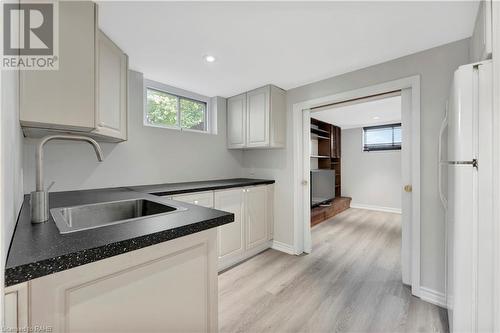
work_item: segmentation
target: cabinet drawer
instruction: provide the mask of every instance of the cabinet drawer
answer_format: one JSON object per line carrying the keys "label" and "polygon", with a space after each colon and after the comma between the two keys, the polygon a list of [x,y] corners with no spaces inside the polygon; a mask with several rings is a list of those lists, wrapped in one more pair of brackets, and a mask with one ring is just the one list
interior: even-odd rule
{"label": "cabinet drawer", "polygon": [[205,207],[209,208],[213,208],[214,206],[214,202],[213,193],[214,192],[211,191],[207,192],[203,192],[188,194],[176,195],[171,198],[175,200],[188,203]]}

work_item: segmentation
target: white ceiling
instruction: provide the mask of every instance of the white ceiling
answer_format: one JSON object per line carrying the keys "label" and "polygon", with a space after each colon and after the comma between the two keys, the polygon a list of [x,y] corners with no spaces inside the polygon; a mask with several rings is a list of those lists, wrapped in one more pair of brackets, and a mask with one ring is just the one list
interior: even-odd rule
{"label": "white ceiling", "polygon": [[[471,36],[478,6],[477,2],[294,2],[188,2],[100,1],[99,18],[101,29],[112,38],[129,56],[130,67],[144,73],[145,77],[208,96],[220,95],[226,97],[270,83],[288,89],[372,65]],[[208,54],[216,57],[215,63],[206,63],[202,57]]]}
{"label": "white ceiling", "polygon": [[[343,129],[356,128],[360,127],[396,123],[401,122],[401,96],[394,96],[396,97],[391,97],[367,102],[327,109],[311,113],[311,117],[315,118],[320,120],[340,127]],[[374,117],[378,117],[378,119],[374,119]]]}

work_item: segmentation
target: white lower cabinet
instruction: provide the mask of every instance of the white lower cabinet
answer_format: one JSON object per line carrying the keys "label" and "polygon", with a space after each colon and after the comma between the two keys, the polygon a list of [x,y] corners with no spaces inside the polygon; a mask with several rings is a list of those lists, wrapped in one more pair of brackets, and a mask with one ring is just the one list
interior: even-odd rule
{"label": "white lower cabinet", "polygon": [[233,213],[235,216],[235,222],[219,227],[218,240],[219,270],[225,269],[270,247],[271,247],[273,220],[272,210],[274,190],[274,185],[260,185],[256,186],[235,189],[216,191],[214,196],[215,198],[215,208],[221,210]]}
{"label": "white lower cabinet", "polygon": [[218,264],[219,270],[225,269],[270,247],[273,236],[273,217],[274,185],[262,185],[204,192],[198,192],[172,196],[171,199],[233,213],[235,217],[235,221],[231,223],[218,227]]}
{"label": "white lower cabinet", "polygon": [[186,194],[178,195],[173,196],[172,199],[175,200],[188,203],[197,205],[209,208],[214,208],[214,195],[213,191],[208,191],[210,192],[198,192],[190,194]]}
{"label": "white lower cabinet", "polygon": [[247,188],[245,197],[246,215],[245,213],[246,223],[246,248],[249,249],[259,246],[265,243],[269,240],[269,234],[267,208],[268,205],[267,200],[267,186],[257,186],[255,187]]}
{"label": "white lower cabinet", "polygon": [[229,212],[234,214],[234,222],[218,227],[218,250],[219,268],[222,269],[242,259],[245,250],[244,227],[245,208],[244,205],[245,189],[239,188],[235,189],[216,191],[214,196],[215,198],[215,208],[224,211]]}
{"label": "white lower cabinet", "polygon": [[[16,285],[6,290],[6,307],[5,312],[8,325],[50,326],[53,332],[218,332],[217,251],[216,245],[217,233],[216,228],[205,231],[176,239],[32,280],[27,283],[29,302],[19,301],[19,292],[14,295]],[[29,323],[23,324],[22,313],[29,311]]]}
{"label": "white lower cabinet", "polygon": [[24,332],[28,325],[28,283],[22,283],[5,288],[4,305],[4,325],[5,331],[12,332]]}

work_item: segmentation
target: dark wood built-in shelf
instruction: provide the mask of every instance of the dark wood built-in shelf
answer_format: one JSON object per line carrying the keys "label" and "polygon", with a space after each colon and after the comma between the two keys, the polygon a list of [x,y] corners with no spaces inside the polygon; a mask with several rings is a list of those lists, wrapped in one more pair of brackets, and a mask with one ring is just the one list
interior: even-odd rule
{"label": "dark wood built-in shelf", "polygon": [[311,210],[311,226],[318,224],[327,220],[342,212],[350,207],[351,197],[336,197],[332,202],[330,206],[322,206],[316,207]]}
{"label": "dark wood built-in shelf", "polygon": [[314,133],[310,133],[312,134],[311,137],[313,139],[329,140],[330,140],[330,137],[319,135]]}
{"label": "dark wood built-in shelf", "polygon": [[323,136],[329,137],[330,136],[330,132],[326,130],[318,128],[312,127],[311,128],[311,133],[318,135]]}
{"label": "dark wood built-in shelf", "polygon": [[318,158],[318,169],[332,169],[336,171],[336,185],[335,194],[337,198],[341,196],[341,128],[314,118],[311,118],[311,138],[318,139],[318,151],[317,155],[311,155],[311,158]]}
{"label": "dark wood built-in shelf", "polygon": [[330,218],[344,210],[350,207],[351,198],[345,197],[341,197],[342,190],[341,189],[341,131],[340,127],[321,121],[317,119],[311,118],[311,138],[318,139],[318,155],[311,155],[311,158],[318,158],[318,169],[326,169],[335,170],[335,197],[330,206],[322,206],[316,207],[311,210],[311,226],[320,223]]}

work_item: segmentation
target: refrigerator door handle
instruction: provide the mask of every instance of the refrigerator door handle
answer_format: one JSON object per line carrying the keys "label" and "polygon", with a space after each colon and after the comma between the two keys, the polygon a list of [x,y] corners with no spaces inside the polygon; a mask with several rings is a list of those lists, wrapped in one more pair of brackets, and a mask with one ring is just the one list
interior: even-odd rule
{"label": "refrigerator door handle", "polygon": [[452,165],[471,165],[477,169],[478,163],[477,159],[472,159],[474,160],[466,161],[448,161],[447,164]]}
{"label": "refrigerator door handle", "polygon": [[443,192],[442,187],[442,170],[443,166],[442,155],[442,143],[444,131],[446,128],[448,124],[448,106],[449,106],[448,102],[446,102],[445,113],[445,115],[441,125],[440,130],[438,144],[438,184],[439,194],[441,202],[445,210],[447,209],[447,200]]}

